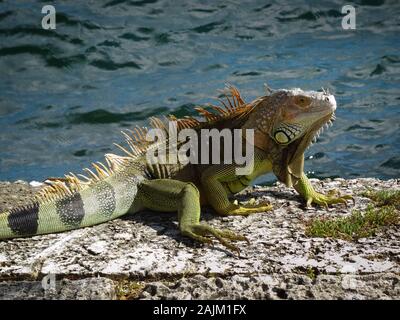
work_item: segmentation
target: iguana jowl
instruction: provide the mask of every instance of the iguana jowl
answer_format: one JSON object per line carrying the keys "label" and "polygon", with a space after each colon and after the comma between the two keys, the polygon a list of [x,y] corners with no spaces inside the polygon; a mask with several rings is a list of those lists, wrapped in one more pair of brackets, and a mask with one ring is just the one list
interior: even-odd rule
{"label": "iguana jowl", "polygon": [[[315,191],[303,171],[304,152],[325,125],[331,122],[337,105],[334,96],[326,92],[304,91],[297,89],[272,91],[248,104],[244,101],[236,88],[230,87],[222,106],[213,106],[209,109],[196,108],[203,117],[201,121],[193,117],[178,119],[171,116],[170,120],[176,121],[177,129],[191,128],[198,131],[203,128],[232,129],[254,129],[254,141],[246,141],[254,144],[254,166],[251,174],[244,176],[236,175],[237,164],[212,164],[208,165],[192,164],[149,164],[146,158],[146,151],[153,145],[144,139],[148,129],[138,127],[128,133],[124,133],[128,147],[119,147],[126,153],[125,157],[106,153],[106,165],[98,162],[93,165],[94,169],[85,169],[88,174],[79,178],[71,173],[62,178],[54,178],[47,180],[48,185],[33,200],[31,204],[0,214],[0,239],[4,239],[65,231],[102,223],[119,217],[127,213],[146,209],[169,212],[178,212],[179,227],[182,234],[204,243],[212,243],[213,237],[232,250],[239,250],[230,240],[248,240],[243,236],[228,230],[216,229],[200,221],[201,205],[209,204],[221,215],[244,215],[272,210],[272,206],[266,203],[252,206],[240,206],[231,202],[228,197],[246,188],[257,177],[272,171],[277,177],[289,187],[293,186],[309,205],[313,202],[322,205],[345,203],[350,196],[336,197],[321,194]],[[155,117],[151,121],[154,128],[165,129],[165,124]]]}

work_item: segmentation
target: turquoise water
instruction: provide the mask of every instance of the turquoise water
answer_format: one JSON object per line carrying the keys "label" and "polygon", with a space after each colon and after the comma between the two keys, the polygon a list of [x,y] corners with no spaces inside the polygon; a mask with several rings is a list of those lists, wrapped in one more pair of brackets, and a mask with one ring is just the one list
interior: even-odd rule
{"label": "turquoise water", "polygon": [[341,7],[349,2],[333,1],[173,1],[150,0],[53,1],[57,13],[56,30],[41,29],[42,7],[47,1],[0,1],[0,180],[42,180],[49,176],[58,176],[70,171],[78,172],[93,161],[101,160],[105,152],[118,152],[111,143],[123,141],[119,130],[143,123],[148,116],[173,113],[179,116],[193,114],[192,106],[210,102],[227,82],[236,85],[248,100],[263,94],[264,82],[273,88],[297,87],[316,90],[326,86],[335,94],[338,105],[337,120],[307,152],[306,168],[310,175],[320,177],[371,177],[388,178],[399,177],[400,169],[400,83],[400,6],[397,1],[370,0],[351,2],[356,8],[356,30],[343,30],[341,26]]}

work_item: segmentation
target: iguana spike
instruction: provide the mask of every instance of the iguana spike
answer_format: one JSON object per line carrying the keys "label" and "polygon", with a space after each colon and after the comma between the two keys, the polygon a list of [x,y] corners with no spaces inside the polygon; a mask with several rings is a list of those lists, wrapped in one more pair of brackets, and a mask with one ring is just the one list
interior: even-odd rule
{"label": "iguana spike", "polygon": [[230,112],[234,112],[234,108],[235,109],[232,104],[228,96],[226,95],[225,95],[227,103],[228,101]]}
{"label": "iguana spike", "polygon": [[91,183],[92,181],[93,180],[88,177],[82,174],[78,174],[78,176],[79,176],[87,181],[87,183]]}
{"label": "iguana spike", "polygon": [[159,118],[155,117],[151,117],[150,120],[150,124],[154,127],[152,128],[156,128],[161,129],[166,131],[167,129],[164,123]]}
{"label": "iguana spike", "polygon": [[77,180],[80,181],[79,179],[74,173],[70,172],[68,173]]}
{"label": "iguana spike", "polygon": [[112,173],[112,172],[109,167],[108,167],[101,162],[99,161],[96,162],[96,163],[103,168],[105,172],[109,175],[113,174]]}
{"label": "iguana spike", "polygon": [[239,107],[245,104],[245,102],[241,96],[240,93],[236,87],[232,86],[229,87],[229,88],[233,97],[236,99]]}
{"label": "iguana spike", "polygon": [[132,140],[126,140],[126,142],[131,150],[132,150],[133,154],[137,155],[136,154],[135,146]]}
{"label": "iguana spike", "polygon": [[128,135],[125,131],[121,130],[121,132],[124,136],[127,141],[132,141],[132,139],[133,141],[132,136]]}
{"label": "iguana spike", "polygon": [[135,135],[134,136],[132,131],[132,135],[129,135],[123,131],[121,131],[125,138],[126,142],[136,157],[137,154],[139,154],[139,151],[135,144],[136,143],[138,143],[138,141]]}
{"label": "iguana spike", "polygon": [[132,158],[136,157],[135,156],[134,154],[130,152],[120,145],[116,143],[113,144],[116,146],[124,152],[129,156]]}
{"label": "iguana spike", "polygon": [[193,125],[192,122],[188,119],[183,119],[182,122],[182,124],[183,122],[186,128],[190,128],[194,126]]}
{"label": "iguana spike", "polygon": [[75,190],[80,184],[75,183],[67,176],[64,178],[47,178],[44,182],[47,186],[39,192],[37,199],[41,202],[54,199],[60,197],[68,195],[72,195]]}
{"label": "iguana spike", "polygon": [[92,165],[95,169],[97,173],[98,177],[103,178],[109,177],[108,176],[108,175],[106,171],[105,171],[95,163],[92,163]]}
{"label": "iguana spike", "polygon": [[191,126],[192,127],[196,126],[197,125],[201,123],[198,120],[191,116],[185,116],[185,121],[189,121],[188,122]]}
{"label": "iguana spike", "polygon": [[224,107],[227,111],[228,114],[229,112],[230,114],[231,110],[222,99],[217,99]]}
{"label": "iguana spike", "polygon": [[135,127],[135,131],[130,129],[126,129],[131,135],[131,137],[132,141],[137,142],[139,141],[139,139],[136,128]]}
{"label": "iguana spike", "polygon": [[162,121],[161,119],[157,118],[155,118],[155,120],[159,129],[163,129],[164,130],[166,129],[165,125]]}
{"label": "iguana spike", "polygon": [[202,116],[207,117],[212,116],[213,114],[201,107],[195,107],[194,109],[202,115]]}
{"label": "iguana spike", "polygon": [[65,191],[64,188],[62,188],[59,184],[55,183],[53,183],[49,184],[50,188],[52,188],[54,193],[54,194],[63,196],[65,195]]}
{"label": "iguana spike", "polygon": [[90,174],[88,175],[91,175],[95,181],[99,181],[100,179],[93,171],[88,168],[87,168],[82,169]]}
{"label": "iguana spike", "polygon": [[142,153],[144,149],[139,146],[133,144],[132,146],[136,154],[138,155]]}
{"label": "iguana spike", "polygon": [[82,189],[81,182],[76,176],[71,173],[73,175],[67,174],[65,176],[67,180],[68,186],[71,190],[76,191],[76,190],[80,190]]}
{"label": "iguana spike", "polygon": [[158,125],[156,121],[157,118],[153,117],[150,117],[149,120],[150,125],[154,128],[157,128],[157,124]]}
{"label": "iguana spike", "polygon": [[107,164],[107,165],[112,171],[112,164],[108,158],[106,157],[108,156],[105,156],[105,160]]}
{"label": "iguana spike", "polygon": [[145,140],[145,139],[147,132],[147,128],[140,127],[136,126],[138,127],[135,127],[135,131],[137,132],[139,139],[138,141]]}
{"label": "iguana spike", "polygon": [[145,135],[144,128],[142,127],[137,126],[136,128],[140,133],[143,137]]}
{"label": "iguana spike", "polygon": [[234,94],[233,96],[231,91],[231,97],[228,97],[227,95],[227,99],[231,100],[233,105],[233,111],[238,109],[239,108],[239,104],[237,103],[237,99],[236,101]]}
{"label": "iguana spike", "polygon": [[228,113],[220,107],[218,106],[211,105],[210,107],[215,110],[220,114],[222,115],[226,115]]}
{"label": "iguana spike", "polygon": [[264,83],[265,90],[267,91],[267,95],[269,95],[273,93],[275,91],[270,87],[269,87],[267,83]]}
{"label": "iguana spike", "polygon": [[64,175],[65,177],[68,181],[68,182],[75,181],[76,181],[75,176],[71,173],[73,172],[69,172],[69,173]]}
{"label": "iguana spike", "polygon": [[137,156],[143,153],[144,150],[146,150],[145,146],[136,144],[132,142],[131,144],[130,142],[130,147],[132,151],[135,155],[136,156]]}
{"label": "iguana spike", "polygon": [[112,170],[116,169],[117,166],[124,165],[126,160],[130,158],[128,157],[126,157],[117,155],[110,153],[106,154],[105,153],[106,160],[107,158],[111,165],[109,166],[113,169]]}
{"label": "iguana spike", "polygon": [[65,193],[69,195],[72,195],[74,191],[75,190],[71,190],[67,185],[63,184],[62,187]]}

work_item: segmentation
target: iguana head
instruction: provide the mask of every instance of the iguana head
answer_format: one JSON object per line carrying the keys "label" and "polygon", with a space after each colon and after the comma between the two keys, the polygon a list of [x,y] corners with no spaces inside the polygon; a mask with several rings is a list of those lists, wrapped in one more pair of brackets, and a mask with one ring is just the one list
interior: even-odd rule
{"label": "iguana head", "polygon": [[260,116],[257,120],[257,128],[266,133],[279,145],[287,145],[301,138],[307,137],[312,139],[322,126],[329,122],[332,118],[336,109],[336,101],[333,95],[326,92],[306,91],[297,88],[289,90],[278,90],[265,98],[269,101],[264,108],[259,108]]}
{"label": "iguana head", "polygon": [[334,96],[325,91],[321,92],[311,91],[304,91],[298,88],[287,90],[285,89],[272,91],[269,95],[256,99],[254,111],[246,126],[255,128],[255,145],[262,149],[275,154],[274,169],[281,180],[290,186],[292,177],[298,178],[302,174],[304,165],[304,151],[310,145],[312,141],[321,131],[324,125],[329,123],[334,117],[334,113],[336,109],[336,102]]}

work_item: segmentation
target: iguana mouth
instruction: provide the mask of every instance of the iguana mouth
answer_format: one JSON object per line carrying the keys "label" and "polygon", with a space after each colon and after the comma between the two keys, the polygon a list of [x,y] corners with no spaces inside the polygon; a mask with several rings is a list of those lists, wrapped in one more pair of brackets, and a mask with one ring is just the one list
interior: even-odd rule
{"label": "iguana mouth", "polygon": [[336,119],[335,112],[333,112],[325,117],[324,117],[319,121],[315,124],[311,130],[311,134],[312,133],[314,132],[314,136],[311,144],[315,142],[321,134],[323,132],[324,132],[325,127],[327,128],[333,125],[333,121],[337,120]]}
{"label": "iguana mouth", "polygon": [[332,112],[332,113],[324,117],[319,120],[312,126],[308,135],[312,136],[311,142],[307,147],[309,146],[316,141],[319,136],[323,133],[325,127],[331,126],[336,118],[334,112]]}

